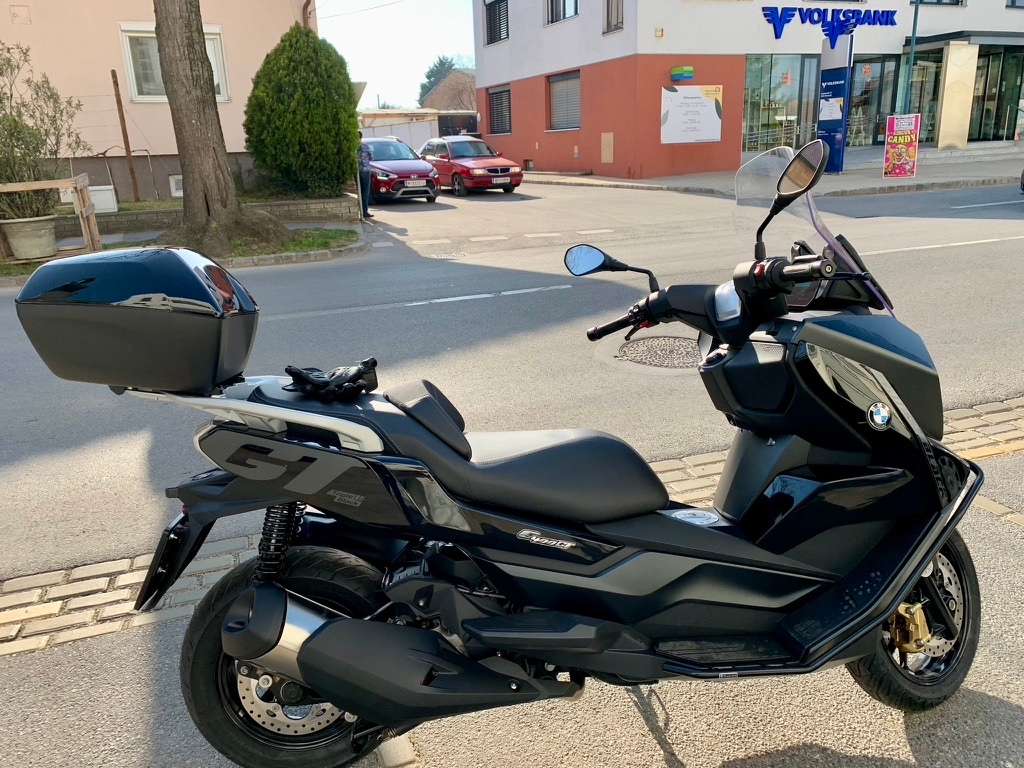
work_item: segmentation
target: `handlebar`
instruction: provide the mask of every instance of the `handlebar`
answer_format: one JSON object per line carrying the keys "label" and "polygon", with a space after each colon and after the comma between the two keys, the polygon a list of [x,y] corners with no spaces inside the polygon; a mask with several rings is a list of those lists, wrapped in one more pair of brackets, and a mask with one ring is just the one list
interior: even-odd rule
{"label": "handlebar", "polygon": [[[627,313],[607,323],[590,328],[586,334],[589,341],[596,341],[618,331],[636,326],[648,327],[673,317],[710,333],[706,328],[713,325],[713,316],[709,318],[711,310],[704,312],[706,297],[713,290],[714,286],[673,286],[666,290],[659,290],[633,305]],[[780,315],[785,313],[784,294],[789,292],[795,285],[833,277],[836,273],[835,263],[829,258],[794,264],[779,258],[738,265],[733,280],[741,294],[750,297],[763,297],[770,302],[783,301]],[[685,292],[690,289],[698,290],[696,295],[676,295],[677,290]]]}
{"label": "handlebar", "polygon": [[795,285],[832,277],[837,270],[832,259],[823,258],[810,262],[791,264],[782,259],[772,259],[754,263],[750,270],[753,285],[758,289],[776,292],[786,292]]}
{"label": "handlebar", "polygon": [[632,307],[628,313],[610,322],[590,328],[586,333],[587,337],[590,341],[596,341],[619,330],[631,327],[642,320],[639,303]]}

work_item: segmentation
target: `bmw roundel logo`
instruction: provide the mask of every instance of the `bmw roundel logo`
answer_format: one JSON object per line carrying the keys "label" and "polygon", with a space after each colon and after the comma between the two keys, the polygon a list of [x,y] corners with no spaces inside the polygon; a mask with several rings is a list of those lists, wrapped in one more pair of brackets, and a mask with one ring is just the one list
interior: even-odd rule
{"label": "bmw roundel logo", "polygon": [[884,431],[890,426],[892,418],[892,412],[890,407],[884,403],[880,402],[875,402],[867,409],[867,419],[869,426],[878,431]]}

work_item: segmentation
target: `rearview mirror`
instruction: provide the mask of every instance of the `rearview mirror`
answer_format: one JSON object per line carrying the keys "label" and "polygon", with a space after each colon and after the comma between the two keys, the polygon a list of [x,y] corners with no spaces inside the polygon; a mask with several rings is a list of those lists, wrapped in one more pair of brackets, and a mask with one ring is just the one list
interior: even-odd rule
{"label": "rearview mirror", "polygon": [[568,271],[575,276],[582,276],[606,269],[610,266],[611,258],[601,250],[591,245],[581,244],[570,247],[566,252],[564,262]]}
{"label": "rearview mirror", "polygon": [[804,194],[817,184],[827,165],[828,159],[828,147],[821,139],[816,139],[803,147],[798,151],[780,178],[777,185],[777,194],[784,202],[788,203]]}

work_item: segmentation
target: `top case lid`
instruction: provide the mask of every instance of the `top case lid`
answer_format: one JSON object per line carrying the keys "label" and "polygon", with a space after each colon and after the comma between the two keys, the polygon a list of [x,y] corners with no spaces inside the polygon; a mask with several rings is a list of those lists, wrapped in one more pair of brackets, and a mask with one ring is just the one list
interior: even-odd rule
{"label": "top case lid", "polygon": [[259,312],[256,303],[242,284],[220,265],[196,252],[182,248],[148,247],[107,251],[64,258],[45,263],[33,273],[16,299],[17,303],[114,305],[193,313],[221,317]]}

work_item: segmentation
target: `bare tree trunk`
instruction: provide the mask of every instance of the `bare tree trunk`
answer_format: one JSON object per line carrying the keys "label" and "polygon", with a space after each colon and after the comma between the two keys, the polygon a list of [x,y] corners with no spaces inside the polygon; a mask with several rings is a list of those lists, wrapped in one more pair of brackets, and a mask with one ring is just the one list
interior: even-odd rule
{"label": "bare tree trunk", "polygon": [[154,0],[157,44],[163,81],[170,109],[183,176],[184,229],[187,240],[192,240],[210,256],[226,256],[230,250],[230,240],[239,231],[266,240],[283,240],[286,229],[269,215],[243,210],[239,203],[229,165],[217,104],[212,69],[207,53],[199,0]]}

